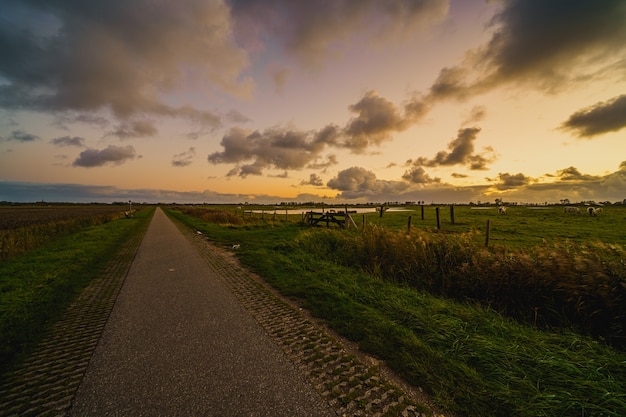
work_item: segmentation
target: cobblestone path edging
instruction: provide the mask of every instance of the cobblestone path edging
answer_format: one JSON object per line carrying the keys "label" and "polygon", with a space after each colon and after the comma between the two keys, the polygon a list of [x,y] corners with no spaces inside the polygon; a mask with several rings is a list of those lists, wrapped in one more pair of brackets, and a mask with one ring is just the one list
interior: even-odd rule
{"label": "cobblestone path edging", "polygon": [[72,400],[79,386],[114,304],[149,222],[146,222],[143,232],[126,241],[109,265],[81,293],[46,334],[38,345],[20,365],[2,376],[0,388],[0,416],[64,416],[69,411]]}
{"label": "cobblestone path edging", "polygon": [[347,352],[340,342],[310,320],[297,308],[284,301],[267,288],[253,273],[239,266],[232,255],[209,242],[202,235],[179,226],[183,232],[199,250],[200,254],[215,270],[248,311],[276,342],[322,396],[336,411],[339,416],[431,416],[433,412],[423,413],[429,407],[412,401],[400,388],[382,378],[374,367],[369,367],[357,357]]}

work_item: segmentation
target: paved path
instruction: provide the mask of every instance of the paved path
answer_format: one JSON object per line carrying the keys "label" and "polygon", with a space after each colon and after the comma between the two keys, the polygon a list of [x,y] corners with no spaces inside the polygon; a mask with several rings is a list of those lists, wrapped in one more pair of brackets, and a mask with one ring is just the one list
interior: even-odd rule
{"label": "paved path", "polygon": [[140,247],[70,411],[70,415],[84,416],[336,416],[326,401],[311,387],[278,347],[266,334],[201,257],[198,252],[161,210],[157,210]]}
{"label": "paved path", "polygon": [[257,276],[239,265],[234,256],[210,243],[204,236],[184,227],[179,230],[158,208],[143,240],[128,241],[104,272],[96,277],[43,338],[42,342],[18,368],[3,376],[0,385],[0,416],[260,416],[336,416],[411,417],[439,414],[423,403],[426,399],[408,387],[403,391],[373,359],[358,356],[320,326],[307,318],[303,311],[282,299]]}

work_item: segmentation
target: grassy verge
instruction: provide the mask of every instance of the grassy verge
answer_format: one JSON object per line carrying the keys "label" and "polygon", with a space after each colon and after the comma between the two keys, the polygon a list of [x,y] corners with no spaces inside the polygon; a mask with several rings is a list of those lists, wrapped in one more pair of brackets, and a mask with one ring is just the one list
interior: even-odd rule
{"label": "grassy verge", "polygon": [[92,226],[16,257],[0,264],[0,371],[4,371],[36,342],[44,330],[93,278],[98,275],[115,256],[121,246],[131,237],[144,232],[155,209],[146,209],[136,213],[134,217],[129,219],[120,219],[96,226]]}
{"label": "grassy verge", "polygon": [[359,265],[351,266],[339,263],[301,243],[306,233],[315,233],[294,223],[280,223],[237,226],[233,223],[221,226],[170,211],[190,226],[202,231],[218,244],[228,246],[239,244],[238,254],[243,263],[253,269],[284,294],[296,298],[315,315],[326,320],[335,331],[359,343],[360,348],[383,359],[410,383],[425,388],[441,407],[470,416],[626,416],[626,353],[568,330],[542,331],[506,318],[489,309],[420,292],[404,284],[385,281],[376,275],[363,272]]}

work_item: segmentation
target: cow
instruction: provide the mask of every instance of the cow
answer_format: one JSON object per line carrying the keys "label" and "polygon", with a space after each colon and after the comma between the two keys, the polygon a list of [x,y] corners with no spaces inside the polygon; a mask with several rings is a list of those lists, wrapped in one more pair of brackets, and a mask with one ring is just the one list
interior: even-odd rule
{"label": "cow", "polygon": [[581,212],[580,208],[572,206],[568,206],[564,208],[564,212],[566,213],[570,213],[581,214]]}
{"label": "cow", "polygon": [[587,211],[590,216],[597,216],[601,214],[603,210],[602,207],[589,207],[588,206]]}
{"label": "cow", "polygon": [[498,214],[503,215],[505,215],[507,212],[507,207],[505,206],[499,206],[498,209]]}

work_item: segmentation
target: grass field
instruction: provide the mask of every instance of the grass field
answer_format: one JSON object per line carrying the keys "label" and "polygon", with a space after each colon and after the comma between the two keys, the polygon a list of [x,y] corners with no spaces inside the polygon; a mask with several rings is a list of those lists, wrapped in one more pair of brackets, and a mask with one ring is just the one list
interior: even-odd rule
{"label": "grass field", "polygon": [[[284,211],[244,214],[234,207],[182,208],[169,212],[223,247],[238,245],[237,256],[283,294],[292,297],[342,335],[358,343],[361,349],[382,358],[399,374],[415,386],[423,387],[442,408],[470,416],[626,416],[626,353],[620,343],[609,345],[604,335],[592,337],[584,326],[570,326],[565,323],[533,323],[533,305],[528,305],[530,323],[498,313],[494,307],[465,296],[463,291],[496,282],[497,295],[513,301],[526,298],[528,281],[549,295],[560,295],[554,299],[543,300],[562,307],[574,306],[574,314],[594,316],[595,307],[588,311],[585,303],[598,303],[613,315],[610,319],[620,328],[612,341],[618,341],[623,334],[626,275],[623,256],[626,225],[625,207],[605,207],[601,217],[565,214],[562,207],[510,207],[506,216],[498,216],[494,209],[475,209],[459,206],[455,208],[455,224],[451,224],[448,207],[440,207],[440,230],[437,226],[434,207],[425,207],[425,218],[421,221],[421,210],[386,212],[382,218],[376,213],[354,214],[356,229],[347,230],[304,227],[300,213],[284,215]],[[464,284],[461,294],[447,294],[439,288],[426,288],[434,276],[452,290]],[[490,220],[492,241],[485,248],[485,221]],[[554,317],[566,318],[568,311],[555,311]]]}
{"label": "grass field", "polygon": [[[285,295],[293,298],[339,333],[359,344],[361,349],[380,358],[413,385],[423,388],[439,406],[466,416],[626,416],[626,270],[624,248],[626,241],[626,206],[606,206],[601,216],[565,214],[562,207],[509,207],[507,215],[498,215],[495,208],[455,206],[453,223],[449,206],[440,206],[438,226],[435,207],[417,207],[385,212],[382,218],[374,212],[352,214],[356,226],[349,229],[304,226],[301,210],[224,206],[178,206],[165,211],[203,233],[218,245],[229,248],[238,245],[237,256],[247,265]],[[70,231],[59,227],[60,234],[46,237],[40,245],[0,262],[0,361],[3,370],[36,339],[46,325],[115,254],[115,248],[130,235],[143,232],[154,210],[136,212],[132,219],[112,220]],[[490,225],[490,241],[485,245],[487,220]]]}
{"label": "grass field", "polygon": [[[5,370],[36,342],[44,330],[54,319],[94,277],[101,273],[103,269],[114,257],[122,244],[136,234],[144,232],[154,210],[146,209],[135,213],[131,219],[123,218],[84,226],[70,234],[64,233],[62,237],[53,238],[35,248],[0,262],[0,374]],[[51,220],[47,216],[44,221]],[[92,213],[97,216],[102,213]]]}

